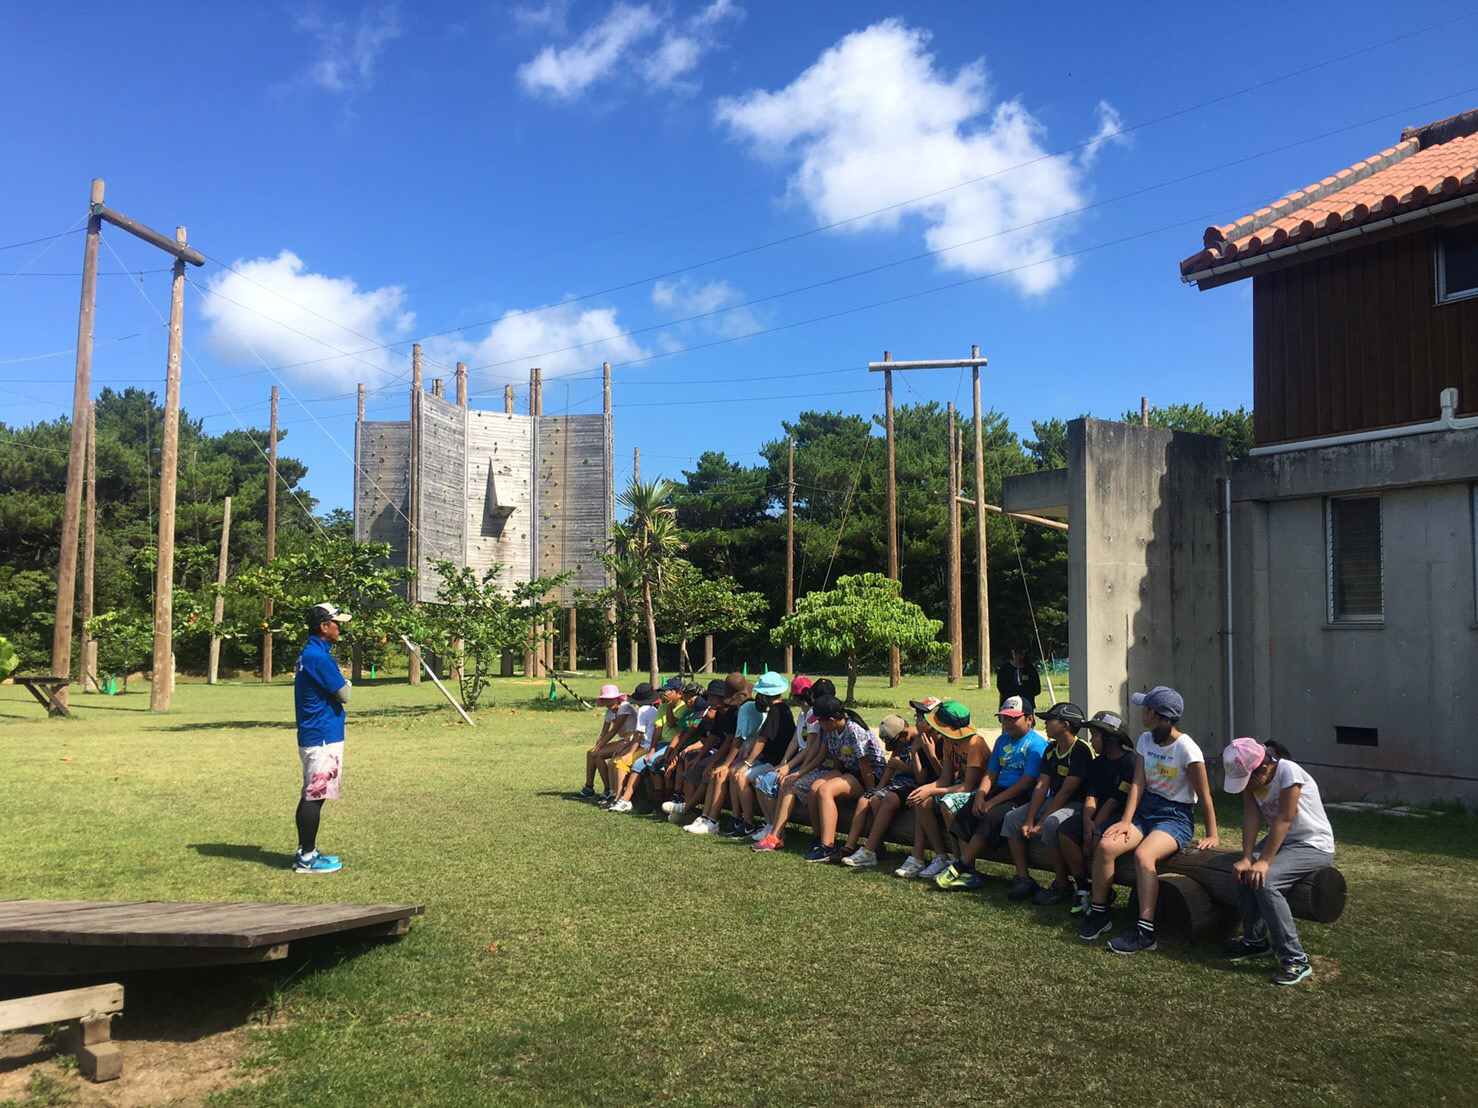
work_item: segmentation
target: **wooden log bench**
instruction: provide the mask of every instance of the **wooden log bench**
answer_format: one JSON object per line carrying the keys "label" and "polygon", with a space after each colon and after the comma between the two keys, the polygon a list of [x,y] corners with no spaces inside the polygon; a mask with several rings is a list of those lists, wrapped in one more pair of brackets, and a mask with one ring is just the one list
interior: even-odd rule
{"label": "wooden log bench", "polygon": [[24,997],[0,1002],[0,1032],[58,1024],[62,1025],[60,1041],[64,1052],[75,1055],[81,1075],[97,1083],[121,1077],[123,1065],[121,1048],[111,1040],[111,1020],[123,1010],[124,986],[115,983]]}
{"label": "wooden log bench", "polygon": [[27,689],[32,695],[47,711],[50,717],[66,717],[70,713],[58,694],[71,682],[65,677],[39,676],[18,676],[10,678],[14,684]]}

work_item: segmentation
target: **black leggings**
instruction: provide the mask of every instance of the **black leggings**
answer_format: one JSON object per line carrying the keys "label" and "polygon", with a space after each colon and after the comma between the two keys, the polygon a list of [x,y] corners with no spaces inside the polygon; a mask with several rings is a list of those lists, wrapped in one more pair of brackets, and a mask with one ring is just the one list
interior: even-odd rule
{"label": "black leggings", "polygon": [[311,854],[315,850],[323,800],[314,800],[300,799],[296,810],[295,817],[299,843],[299,849],[304,855]]}

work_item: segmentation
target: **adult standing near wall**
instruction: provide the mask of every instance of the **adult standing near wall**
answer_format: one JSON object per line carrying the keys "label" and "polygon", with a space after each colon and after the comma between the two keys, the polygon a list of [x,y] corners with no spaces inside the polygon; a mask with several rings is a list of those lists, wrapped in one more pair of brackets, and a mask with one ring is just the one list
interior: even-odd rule
{"label": "adult standing near wall", "polygon": [[329,601],[310,608],[307,619],[310,634],[295,667],[294,688],[297,741],[302,771],[302,790],[296,812],[298,846],[293,866],[296,873],[319,874],[336,872],[343,867],[339,857],[320,853],[316,845],[323,801],[340,797],[345,731],[345,710],[353,688],[340,671],[331,649],[340,639],[342,625],[351,617]]}
{"label": "adult standing near wall", "polygon": [[1012,696],[1019,696],[1028,710],[1035,711],[1035,698],[1041,694],[1041,679],[1035,663],[1031,660],[1028,647],[1022,643],[1014,643],[1010,650],[1010,660],[1001,666],[996,679],[1002,705]]}

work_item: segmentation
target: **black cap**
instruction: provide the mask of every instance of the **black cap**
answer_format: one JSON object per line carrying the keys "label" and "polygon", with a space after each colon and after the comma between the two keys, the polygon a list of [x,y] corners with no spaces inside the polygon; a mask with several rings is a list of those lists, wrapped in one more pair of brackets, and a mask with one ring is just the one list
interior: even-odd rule
{"label": "black cap", "polygon": [[628,698],[630,703],[641,706],[653,703],[657,695],[651,684],[646,681],[638,684]]}
{"label": "black cap", "polygon": [[711,702],[721,700],[726,700],[730,694],[730,690],[725,680],[721,679],[714,679],[709,682],[706,692],[706,696]]}
{"label": "black cap", "polygon": [[1070,702],[1058,702],[1040,714],[1039,718],[1046,720],[1055,719],[1081,726],[1087,722],[1086,716],[1080,707]]}

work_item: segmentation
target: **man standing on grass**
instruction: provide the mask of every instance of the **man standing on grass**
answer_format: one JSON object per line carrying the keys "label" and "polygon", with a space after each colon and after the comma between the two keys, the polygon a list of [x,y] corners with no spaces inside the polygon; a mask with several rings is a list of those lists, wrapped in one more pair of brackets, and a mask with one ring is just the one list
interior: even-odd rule
{"label": "man standing on grass", "polygon": [[345,729],[345,709],[353,687],[341,674],[331,648],[340,639],[341,625],[351,619],[330,602],[315,605],[308,614],[309,637],[296,663],[294,685],[298,749],[302,768],[302,791],[295,815],[299,843],[293,866],[294,872],[313,874],[336,872],[343,867],[339,857],[318,853],[316,843],[323,801],[340,797]]}

